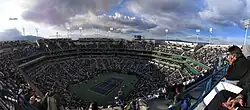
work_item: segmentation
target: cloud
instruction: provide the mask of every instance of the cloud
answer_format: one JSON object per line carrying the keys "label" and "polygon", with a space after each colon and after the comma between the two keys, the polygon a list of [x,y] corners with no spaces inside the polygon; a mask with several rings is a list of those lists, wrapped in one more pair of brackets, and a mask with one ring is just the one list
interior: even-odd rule
{"label": "cloud", "polygon": [[[189,1],[191,0],[159,0],[155,1],[149,0],[134,0],[127,3],[127,8],[136,15],[158,25],[154,28],[148,29],[148,31],[154,35],[167,36],[171,39],[177,39],[191,41],[196,41],[196,35],[189,35],[193,33],[185,33],[185,31],[190,30],[194,30],[198,28],[205,33],[208,33],[209,27],[213,27],[215,29],[219,28],[222,26],[232,26],[237,25],[242,27],[242,19],[249,17],[250,13],[250,1],[242,0],[195,0]],[[224,44],[233,43],[229,41],[234,37],[223,37],[220,35],[216,35],[216,37],[212,38],[214,43]],[[209,42],[209,36],[200,35],[199,41],[205,42]],[[164,29],[168,29],[172,33],[166,34]],[[240,44],[241,40],[238,40],[234,43]]]}
{"label": "cloud", "polygon": [[114,5],[118,4],[119,0],[29,0],[25,2],[28,3],[24,6],[27,10],[22,15],[24,19],[41,23],[44,23],[54,25],[61,25],[68,21],[68,19],[74,16],[78,15],[82,15],[90,11],[93,13],[97,14],[106,12],[111,9]]}
{"label": "cloud", "polygon": [[25,5],[27,10],[23,13],[22,17],[26,20],[35,22],[41,24],[48,24],[52,26],[57,26],[61,31],[67,29],[65,28],[70,26],[71,30],[78,30],[79,27],[83,27],[84,29],[95,28],[102,30],[108,31],[111,27],[115,29],[112,31],[118,33],[141,32],[139,31],[156,27],[156,24],[150,22],[142,19],[131,16],[126,16],[119,13],[118,12],[113,15],[106,15],[105,13],[111,10],[115,6],[119,4],[120,0],[37,0],[33,1],[27,5]]}
{"label": "cloud", "polygon": [[[98,28],[106,30],[110,27],[114,27],[121,32],[127,33],[131,31],[136,32],[140,30],[147,30],[151,31],[155,34],[164,35],[160,30],[165,30],[162,28],[167,28],[172,31],[176,31],[187,28],[191,29],[196,28],[204,28],[200,20],[197,20],[197,14],[196,13],[198,6],[196,2],[199,0],[190,1],[182,0],[160,0],[156,1],[148,0],[142,0],[128,1],[127,5],[127,9],[139,17],[138,18],[126,16],[117,13],[113,16],[101,14],[110,10],[116,5],[118,5],[120,0],[64,0],[37,0],[33,1],[27,5],[26,10],[23,14],[23,18],[26,20],[33,21],[39,23],[43,23],[47,24],[56,25],[60,27],[65,29],[66,26],[70,26],[73,28],[78,26],[87,27],[91,27]],[[157,29],[151,29],[155,27]]]}
{"label": "cloud", "polygon": [[[70,20],[64,25],[69,27],[73,30],[78,30],[79,27],[83,27],[84,29],[95,28],[106,31],[110,31],[118,33],[141,32],[139,31],[144,30],[145,30],[153,28],[157,26],[158,25],[149,22],[145,20],[136,18],[137,17],[132,17],[123,15],[117,12],[113,16],[109,15],[97,15],[91,12],[89,12],[83,15],[77,15],[68,19]],[[113,28],[113,30],[110,30],[110,28]]]}
{"label": "cloud", "polygon": [[[103,37],[108,38],[121,38],[130,40],[134,37],[128,34],[119,33],[109,32],[103,30],[95,29],[84,29],[86,30],[82,30],[82,36],[78,35],[81,33],[78,31],[76,31],[76,30],[69,34],[71,35],[67,36],[69,35],[59,33],[59,37],[62,38],[67,38],[69,37],[73,39],[77,39],[82,37],[85,38],[105,38]],[[56,35],[52,35],[52,36],[49,37],[51,38],[57,38],[57,36]]]}
{"label": "cloud", "polygon": [[[194,30],[198,28],[203,32],[207,31],[209,27],[213,27],[215,30],[221,26],[228,26],[237,25],[242,27],[242,20],[246,18],[250,17],[250,1],[248,0],[198,0],[26,0],[26,4],[22,16],[25,20],[45,25],[41,29],[41,34],[46,32],[46,26],[51,27],[47,33],[55,35],[56,31],[65,35],[67,34],[66,27],[70,27],[73,33],[77,34],[79,27],[84,27],[85,33],[94,34],[97,32],[103,32],[99,34],[108,35],[111,27],[115,29],[110,33],[116,35],[121,34],[125,34],[125,36],[135,34],[140,34],[145,35],[145,37],[165,38],[167,36],[173,39],[180,39],[196,41],[196,36],[190,35],[196,32],[189,32],[189,30]],[[220,39],[215,39],[216,42],[222,42],[224,37],[219,37]],[[209,41],[205,36],[200,38],[201,41]],[[164,32],[166,28],[170,31],[168,33]],[[118,7],[122,7],[122,9],[115,9]],[[93,30],[97,30],[94,32],[88,32]],[[116,13],[113,11],[119,11]]]}
{"label": "cloud", "polygon": [[215,24],[222,26],[231,26],[235,25],[242,26],[242,24],[241,20],[245,19],[249,17],[250,1],[244,0],[205,0],[204,3],[206,5],[205,9],[199,12],[199,14],[202,19]]}
{"label": "cloud", "polygon": [[[197,3],[201,3],[197,0],[190,1],[184,0],[159,0],[155,1],[149,0],[133,0],[135,1],[130,1],[127,6],[130,11],[138,15],[139,16],[144,18],[158,25],[157,29],[162,30],[164,30],[162,28],[168,29],[172,31],[177,31],[187,29],[201,28],[205,28],[205,27],[201,20],[200,20],[197,12],[200,8]],[[151,29],[154,30],[156,29]]]}

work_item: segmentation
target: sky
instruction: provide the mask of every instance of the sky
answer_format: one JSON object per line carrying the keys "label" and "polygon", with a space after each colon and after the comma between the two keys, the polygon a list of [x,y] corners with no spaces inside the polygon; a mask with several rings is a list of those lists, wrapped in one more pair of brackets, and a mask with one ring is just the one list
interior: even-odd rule
{"label": "sky", "polygon": [[[36,35],[48,38],[55,37],[57,31],[61,37],[67,37],[67,27],[70,28],[71,37],[79,37],[80,32],[79,27],[83,28],[82,32],[83,36],[88,36],[95,35],[98,37],[108,36],[115,37],[130,38],[134,35],[142,35],[146,38],[164,39],[179,40],[196,41],[197,37],[196,29],[199,29],[198,37],[200,42],[209,42],[211,36],[211,43],[222,44],[242,44],[244,40],[245,32],[243,20],[250,18],[250,0],[0,0],[0,40],[9,37],[25,33],[25,35]],[[18,18],[18,20],[9,20],[9,18]],[[209,32],[209,28],[213,29],[212,33]],[[36,28],[38,29],[38,33],[36,33]]]}

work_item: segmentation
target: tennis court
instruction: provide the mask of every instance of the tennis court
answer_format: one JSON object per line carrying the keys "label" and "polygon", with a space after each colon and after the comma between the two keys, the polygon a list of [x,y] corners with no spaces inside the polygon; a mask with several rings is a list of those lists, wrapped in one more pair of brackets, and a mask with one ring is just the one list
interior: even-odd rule
{"label": "tennis court", "polygon": [[94,78],[90,80],[86,83],[80,83],[75,86],[71,86],[69,87],[69,91],[73,93],[83,100],[92,101],[97,101],[99,105],[100,104],[107,104],[114,103],[114,99],[117,95],[119,90],[122,86],[124,86],[123,91],[125,95],[125,96],[129,94],[130,91],[134,89],[134,86],[138,80],[135,75],[131,75],[118,73],[112,72],[106,72],[100,74]]}
{"label": "tennis court", "polygon": [[111,92],[117,87],[121,84],[122,84],[123,80],[118,78],[112,78],[114,77],[110,78],[106,80],[105,81],[98,84],[90,89],[91,90],[98,93],[106,96],[107,95]]}

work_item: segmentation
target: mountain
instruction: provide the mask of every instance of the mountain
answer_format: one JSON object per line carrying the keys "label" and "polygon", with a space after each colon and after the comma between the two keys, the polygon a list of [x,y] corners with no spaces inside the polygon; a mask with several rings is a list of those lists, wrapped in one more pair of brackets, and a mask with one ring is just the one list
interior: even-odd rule
{"label": "mountain", "polygon": [[39,39],[45,39],[42,37],[40,37],[29,35],[25,36],[20,36],[13,40],[24,40],[35,41]]}
{"label": "mountain", "polygon": [[31,35],[23,36],[20,31],[19,31],[15,28],[11,29],[4,30],[3,32],[0,32],[0,41],[5,41],[20,40],[27,40],[34,41],[38,39],[42,39],[42,37],[33,36]]}

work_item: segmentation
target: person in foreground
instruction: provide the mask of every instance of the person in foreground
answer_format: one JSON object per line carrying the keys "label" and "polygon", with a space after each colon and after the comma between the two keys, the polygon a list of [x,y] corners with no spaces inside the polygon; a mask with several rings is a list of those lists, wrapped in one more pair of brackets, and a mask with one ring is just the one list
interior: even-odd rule
{"label": "person in foreground", "polygon": [[250,74],[250,61],[245,58],[240,48],[236,46],[233,46],[228,49],[228,51],[229,53],[227,58],[229,62],[230,65],[228,69],[227,74],[225,77],[225,79],[234,80],[239,80],[239,81],[236,85],[242,88],[243,90],[238,94],[233,93],[229,91],[225,90],[220,91],[206,107],[205,110],[250,110]]}

